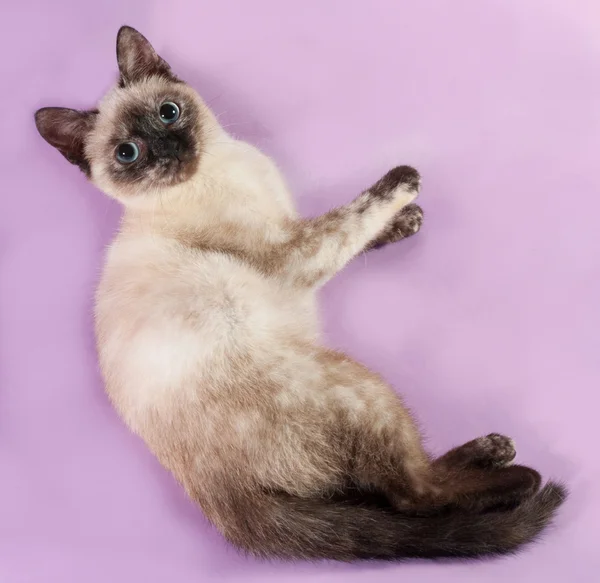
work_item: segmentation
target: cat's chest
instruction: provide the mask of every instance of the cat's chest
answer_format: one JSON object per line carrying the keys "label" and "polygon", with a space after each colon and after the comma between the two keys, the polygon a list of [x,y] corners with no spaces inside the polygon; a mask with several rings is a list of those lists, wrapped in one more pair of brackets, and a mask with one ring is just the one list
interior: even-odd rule
{"label": "cat's chest", "polygon": [[297,336],[312,335],[316,321],[315,295],[309,291],[302,291],[286,286],[234,258],[216,256],[206,258],[200,263],[196,283],[190,286],[198,291],[190,305],[204,325],[198,329],[202,334],[209,333],[217,328],[223,333],[227,332],[238,345],[245,342],[254,343],[269,343],[287,336]]}

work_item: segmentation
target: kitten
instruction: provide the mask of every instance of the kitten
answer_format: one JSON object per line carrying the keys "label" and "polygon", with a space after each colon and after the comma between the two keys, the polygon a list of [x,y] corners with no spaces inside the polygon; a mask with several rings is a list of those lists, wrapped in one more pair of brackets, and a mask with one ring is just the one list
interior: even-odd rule
{"label": "kitten", "polygon": [[108,395],[124,422],[142,438],[228,540],[242,550],[265,557],[350,560],[371,558],[440,557],[473,557],[509,553],[538,537],[566,496],[565,488],[553,482],[540,489],[541,476],[533,469],[510,464],[515,456],[512,440],[497,433],[478,438],[434,460],[426,453],[414,421],[395,392],[376,374],[341,353],[321,346],[315,292],[358,254],[417,233],[424,215],[413,202],[421,186],[418,172],[409,166],[396,167],[347,205],[312,220],[297,215],[287,189],[273,162],[254,148],[229,136],[194,90],[180,80],[138,31],[122,26],[116,43],[120,80],[94,111],[44,108],[35,113],[39,134],[86,174],[96,186],[124,204],[123,225],[108,252],[95,307],[98,352]]}

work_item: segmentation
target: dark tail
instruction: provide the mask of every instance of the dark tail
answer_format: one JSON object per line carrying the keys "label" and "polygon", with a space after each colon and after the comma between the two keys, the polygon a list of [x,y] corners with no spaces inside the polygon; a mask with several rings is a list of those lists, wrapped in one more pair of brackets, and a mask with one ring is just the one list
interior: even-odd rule
{"label": "dark tail", "polygon": [[555,483],[548,483],[542,490],[515,509],[477,514],[455,511],[442,515],[412,516],[389,510],[326,500],[310,500],[291,497],[265,496],[244,507],[245,512],[237,514],[235,526],[225,534],[231,542],[249,553],[261,556],[291,559],[329,559],[345,561],[364,559],[387,559],[453,557],[473,558],[513,553],[536,539],[548,524],[567,495],[565,487]]}

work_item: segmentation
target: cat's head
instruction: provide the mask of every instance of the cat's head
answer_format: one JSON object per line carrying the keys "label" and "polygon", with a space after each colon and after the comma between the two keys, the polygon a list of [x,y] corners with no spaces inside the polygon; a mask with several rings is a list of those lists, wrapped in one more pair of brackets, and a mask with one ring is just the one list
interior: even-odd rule
{"label": "cat's head", "polygon": [[98,109],[84,111],[62,108],[44,108],[36,111],[35,120],[38,131],[46,141],[59,150],[68,161],[76,165],[98,186],[106,193],[122,200],[159,189],[164,189],[184,183],[194,175],[200,162],[206,137],[218,127],[197,93],[173,74],[169,65],[159,56],[145,37],[132,28],[123,26],[119,31],[117,38],[117,58],[120,74],[119,83],[101,102]]}

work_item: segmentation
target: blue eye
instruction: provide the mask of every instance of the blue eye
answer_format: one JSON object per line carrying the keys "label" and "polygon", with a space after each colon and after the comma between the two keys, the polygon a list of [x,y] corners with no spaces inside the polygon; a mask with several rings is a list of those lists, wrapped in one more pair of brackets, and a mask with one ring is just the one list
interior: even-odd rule
{"label": "blue eye", "polygon": [[161,121],[165,124],[168,125],[176,122],[180,115],[180,110],[176,103],[170,102],[165,102],[160,106],[159,113]]}
{"label": "blue eye", "polygon": [[139,149],[137,145],[131,141],[127,143],[123,143],[118,145],[116,151],[116,157],[118,161],[125,164],[129,164],[134,162],[139,156]]}

